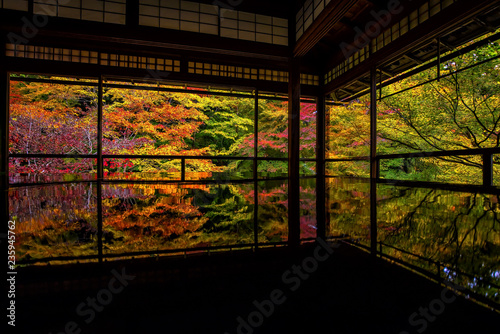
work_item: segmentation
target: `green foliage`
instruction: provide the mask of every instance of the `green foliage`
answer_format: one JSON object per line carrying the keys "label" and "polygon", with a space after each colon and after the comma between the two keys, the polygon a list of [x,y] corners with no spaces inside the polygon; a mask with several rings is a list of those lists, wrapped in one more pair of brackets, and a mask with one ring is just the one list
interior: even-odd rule
{"label": "green foliage", "polygon": [[[483,47],[442,64],[442,74],[447,75],[439,80],[434,80],[436,73],[434,68],[422,72],[383,88],[383,101],[377,101],[377,154],[386,154],[421,152],[500,147],[500,64],[498,60],[484,61],[500,55],[500,44],[491,43]],[[481,156],[454,156],[456,157],[413,158],[381,160],[381,177],[393,179],[480,184],[482,180],[481,172],[482,164]],[[327,158],[347,158],[369,156],[370,139],[369,124],[369,100],[365,97],[349,104],[330,107],[327,123]],[[363,174],[359,164],[354,162],[340,162],[330,165],[329,173],[335,175],[359,176]],[[494,164],[500,163],[500,159],[494,155]],[[495,168],[497,175],[499,170]]]}
{"label": "green foliage", "polygon": [[209,192],[200,192],[194,196],[194,203],[200,205],[201,212],[206,212],[205,217],[209,218],[202,228],[203,232],[209,235],[218,234],[222,235],[229,234],[237,236],[235,242],[249,244],[253,242],[253,232],[254,228],[253,217],[253,204],[245,198],[244,194],[252,188],[247,185],[236,186],[234,185],[219,185],[216,187],[212,187]]}
{"label": "green foliage", "polygon": [[326,154],[327,158],[346,158],[366,156],[369,155],[370,124],[369,107],[369,103],[366,97],[346,105],[336,105],[329,108],[326,128],[327,138],[327,149]]}
{"label": "green foliage", "polygon": [[241,155],[240,148],[245,138],[253,132],[254,128],[254,100],[250,98],[232,98],[217,96],[203,96],[199,101],[198,107],[207,117],[207,119],[196,134],[191,142],[193,146],[199,148],[206,147],[210,148],[208,152],[211,155],[221,155],[236,156]]}

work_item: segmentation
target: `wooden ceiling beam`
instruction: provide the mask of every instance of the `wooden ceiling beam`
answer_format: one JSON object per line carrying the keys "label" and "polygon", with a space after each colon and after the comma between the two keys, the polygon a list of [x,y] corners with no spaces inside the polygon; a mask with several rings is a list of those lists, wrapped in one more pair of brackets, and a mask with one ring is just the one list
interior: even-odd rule
{"label": "wooden ceiling beam", "polygon": [[386,70],[382,68],[380,68],[376,69],[381,73],[386,75],[390,77],[394,76],[395,74]]}
{"label": "wooden ceiling beam", "polygon": [[[75,45],[112,45],[119,48],[132,49],[138,51],[155,49],[168,54],[199,54],[214,55],[214,57],[244,57],[261,61],[269,61],[277,63],[287,62],[290,54],[289,48],[285,46],[219,37],[219,36],[183,31],[173,31],[166,29],[142,26],[119,26],[111,24],[51,17],[48,25],[38,31],[35,37],[29,40],[33,43],[37,40],[44,39],[48,41],[67,41]],[[11,15],[4,17],[0,23],[0,29],[6,37],[11,32],[22,37],[24,13],[11,13]]]}
{"label": "wooden ceiling beam", "polygon": [[403,55],[403,57],[408,59],[413,62],[417,64],[422,64],[424,61],[421,60],[407,54]]}
{"label": "wooden ceiling beam", "polygon": [[440,39],[439,40],[439,45],[440,43],[442,47],[443,46],[449,51],[453,50],[454,48],[453,46],[445,42]]}
{"label": "wooden ceiling beam", "polygon": [[408,52],[425,44],[430,40],[435,39],[452,28],[469,21],[482,12],[499,4],[499,1],[484,0],[477,0],[473,3],[466,0],[458,0],[443,11],[423,23],[417,28],[410,31],[402,38],[398,39],[375,53],[361,64],[331,82],[325,86],[325,93],[341,88],[358,79],[370,71],[371,67],[384,63],[388,63],[394,61]]}
{"label": "wooden ceiling beam", "polygon": [[331,30],[345,15],[352,7],[356,4],[357,0],[340,0],[338,1],[330,1],[330,2],[319,16],[298,40],[294,49],[293,54],[296,57],[300,57],[304,56],[324,37],[328,34]]}
{"label": "wooden ceiling beam", "polygon": [[474,21],[485,28],[486,29],[491,32],[495,32],[496,30],[496,28],[492,26],[480,19],[479,18],[475,18]]}
{"label": "wooden ceiling beam", "polygon": [[356,80],[355,82],[360,84],[366,87],[370,87],[370,84],[365,82],[360,79]]}
{"label": "wooden ceiling beam", "polygon": [[[255,80],[229,77],[202,75],[180,72],[162,72],[159,77],[151,77],[151,72],[141,69],[107,66],[106,67],[92,64],[77,63],[53,61],[23,58],[16,58],[6,57],[4,63],[9,72],[15,73],[38,74],[77,77],[83,75],[88,78],[92,77],[97,78],[101,76],[116,78],[126,78],[130,80],[136,79],[140,81],[152,81],[156,82],[201,85],[210,85],[218,87],[229,87],[237,89],[257,89],[262,92],[270,92],[288,94],[288,83],[260,80]],[[319,96],[322,92],[319,86],[302,85],[301,89],[303,96]]]}

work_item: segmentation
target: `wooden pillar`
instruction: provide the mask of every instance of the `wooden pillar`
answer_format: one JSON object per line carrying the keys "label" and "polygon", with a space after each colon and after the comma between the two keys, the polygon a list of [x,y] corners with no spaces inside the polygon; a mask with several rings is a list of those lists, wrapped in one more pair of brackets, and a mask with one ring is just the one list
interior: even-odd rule
{"label": "wooden pillar", "polygon": [[370,97],[371,95],[370,108],[370,140],[371,144],[370,151],[370,175],[371,179],[370,190],[370,226],[371,254],[376,257],[377,251],[377,187],[378,169],[378,165],[376,157],[377,139],[377,72],[375,66],[371,70],[371,90]]}
{"label": "wooden pillar", "polygon": [[34,11],[34,0],[28,0],[28,13],[31,15],[33,15]]}
{"label": "wooden pillar", "polygon": [[289,76],[288,109],[288,177],[288,213],[289,233],[288,238],[289,246],[296,247],[300,244],[300,174],[299,170],[300,166],[300,98],[301,97],[299,60],[295,58],[291,58],[289,65]]}
{"label": "wooden pillar", "polygon": [[102,180],[99,179],[96,184],[97,186],[97,207],[98,229],[97,233],[98,251],[98,259],[99,263],[103,263],[103,219],[102,196],[102,189],[103,185]]}
{"label": "wooden pillar", "polygon": [[325,143],[326,103],[325,95],[321,95],[317,97],[316,117],[317,121],[316,144],[316,167],[317,171],[316,188],[316,201],[317,229],[317,238],[326,239],[326,223],[325,204],[326,206],[325,198],[326,194],[325,175]]}
{"label": "wooden pillar", "polygon": [[254,105],[254,150],[253,155],[254,153],[253,166],[253,171],[254,179],[258,179],[258,153],[259,149],[258,145],[259,145],[258,139],[259,133],[259,101],[258,94],[259,94],[258,90],[255,90]]}
{"label": "wooden pillar", "polygon": [[97,127],[98,125],[97,134],[97,176],[98,180],[103,180],[103,149],[102,145],[103,137],[103,79],[100,75],[98,85],[98,104]]}
{"label": "wooden pillar", "polygon": [[126,25],[130,27],[137,27],[139,24],[139,0],[127,0],[126,3]]}
{"label": "wooden pillar", "polygon": [[371,72],[371,86],[370,95],[371,99],[370,104],[370,176],[373,180],[379,177],[378,163],[376,158],[377,146],[377,74],[376,67],[372,67]]}
{"label": "wooden pillar", "polygon": [[483,186],[493,186],[493,155],[490,153],[486,153],[484,154],[483,155],[483,165],[482,169],[483,173]]}
{"label": "wooden pillar", "polygon": [[259,100],[258,96],[259,94],[258,90],[255,90],[254,109],[254,153],[253,166],[254,188],[254,210],[253,214],[254,218],[254,241],[255,249],[258,250],[258,231],[259,227],[258,210],[259,206],[258,196],[259,192],[258,187],[259,186],[258,181],[258,147],[259,143],[258,139],[259,129]]}
{"label": "wooden pillar", "polygon": [[377,244],[378,240],[377,225],[377,179],[370,179],[370,240],[370,244],[371,254],[375,257],[377,254]]}

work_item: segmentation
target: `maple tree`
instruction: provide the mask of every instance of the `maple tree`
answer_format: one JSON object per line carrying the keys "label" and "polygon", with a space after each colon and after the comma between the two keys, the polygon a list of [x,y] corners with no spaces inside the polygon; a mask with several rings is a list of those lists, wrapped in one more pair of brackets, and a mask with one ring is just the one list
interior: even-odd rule
{"label": "maple tree", "polygon": [[[244,137],[253,130],[253,108],[250,99],[220,98],[200,94],[168,93],[144,90],[109,88],[104,93],[103,126],[103,154],[200,156],[207,155],[228,155],[235,154]],[[10,124],[10,153],[39,154],[97,154],[97,93],[95,87],[38,83],[17,83],[13,81],[11,87]],[[23,173],[46,174],[69,173],[96,173],[95,160],[74,159],[69,157],[64,159],[11,158],[11,170],[14,174]],[[104,170],[107,177],[130,177],[130,171],[142,176],[165,172],[170,173],[180,172],[180,159],[120,159],[110,158],[104,160]],[[187,161],[186,171],[203,173],[226,170],[226,166],[219,166],[207,159],[192,159]]]}
{"label": "maple tree", "polygon": [[[189,143],[208,117],[195,107],[197,95],[187,94],[171,94],[155,91],[111,88],[104,92],[105,105],[103,111],[103,153],[108,154],[153,155],[180,155],[201,156],[207,154],[209,147],[194,148]],[[180,160],[160,159],[132,159],[128,160],[108,159],[105,169],[105,173],[115,173],[138,172],[146,174],[166,172],[180,172]],[[209,160],[191,160],[186,166],[187,171],[208,171],[216,169]]]}
{"label": "maple tree", "polygon": [[255,100],[251,98],[228,97],[213,95],[201,95],[197,102],[197,106],[207,118],[206,120],[194,137],[192,143],[197,147],[209,147],[209,155],[225,156],[245,156],[241,150],[242,143],[248,135],[254,133],[254,108]]}
{"label": "maple tree", "polygon": [[[162,91],[135,89],[132,85],[130,89],[105,87],[103,97],[103,153],[109,155],[125,155],[204,156],[208,155],[253,157],[254,153],[254,98],[230,97],[205,94],[204,90],[194,90],[190,93],[174,93]],[[93,155],[97,153],[97,92],[95,86],[85,86],[12,81],[11,90],[10,152],[30,154],[88,154]],[[288,116],[288,103],[282,101],[259,99],[259,156],[274,158],[287,158],[288,142],[287,122]],[[181,170],[181,159],[130,159],[104,158],[104,168],[105,178],[162,179],[178,178]],[[11,170],[13,174],[26,173],[35,175],[62,174],[95,175],[97,167],[95,159],[79,159],[67,157],[63,159],[11,158]],[[197,159],[186,159],[186,174],[191,178],[208,177],[214,172],[253,172],[253,165],[250,161]],[[315,104],[301,103],[301,158],[314,158],[316,153],[316,117]],[[279,175],[287,175],[287,165],[285,161],[259,161],[259,171]],[[303,163],[302,169],[305,174],[315,174],[315,164]]]}
{"label": "maple tree", "polygon": [[[500,143],[500,109],[497,105],[500,101],[500,87],[497,82],[500,73],[497,61],[482,62],[500,55],[500,44],[491,43],[485,46],[451,60],[441,65],[443,74],[449,75],[440,80],[424,83],[435,76],[435,70],[428,70],[386,88],[385,94],[390,94],[406,87],[422,85],[384,99],[379,111],[380,137],[382,141],[379,146],[381,152],[402,152],[435,151],[498,147]],[[476,156],[458,156],[420,159],[405,159],[397,161],[384,161],[383,167],[389,177],[405,178],[405,174],[412,174],[419,179],[453,182],[481,183],[481,155]]]}
{"label": "maple tree", "polygon": [[[9,153],[36,154],[95,154],[97,147],[97,121],[95,93],[95,89],[81,86],[71,86],[55,84],[19,83],[11,82],[10,116],[9,129],[10,133],[9,148]],[[74,159],[70,158],[56,159],[16,158],[10,160],[10,168],[18,173],[36,173],[45,174],[95,172],[95,162],[91,159]]]}
{"label": "maple tree", "polygon": [[[258,156],[270,158],[269,162],[265,160],[259,162],[259,173],[270,173],[273,175],[286,175],[288,170],[287,163],[282,161],[272,161],[272,158],[284,158],[288,157],[288,101],[259,99],[259,106]],[[316,105],[312,103],[301,103],[300,122],[300,158],[316,158]],[[240,147],[241,152],[246,156],[254,156],[255,138],[253,133],[246,137]],[[302,164],[301,173],[306,174],[316,173],[314,166]]]}
{"label": "maple tree", "polygon": [[[208,155],[254,157],[255,100],[250,97],[231,97],[208,94],[208,90],[192,89],[188,94],[136,89],[131,85],[130,89],[106,87],[104,91],[103,126],[103,154],[152,155],[152,159],[129,159],[105,158],[104,166],[106,178],[166,178],[180,173],[181,159],[155,159],[154,155],[196,156],[202,159],[186,159],[187,179],[210,178],[213,172],[252,171],[252,161],[215,160],[202,158]],[[419,86],[434,75],[433,68],[383,89],[386,96],[408,86],[413,89],[383,99],[378,105],[378,153],[385,153],[493,147],[498,147],[500,140],[500,89],[497,83],[499,68],[495,62],[481,63],[486,59],[499,55],[499,44],[491,44],[442,64],[442,72],[453,75]],[[11,81],[9,152],[29,154],[97,154],[97,88],[93,86]],[[236,240],[250,240],[253,192],[226,184],[217,189],[183,189],[184,198],[178,205],[151,197],[138,199],[151,210],[142,212],[130,206],[130,215],[123,216],[118,209],[128,197],[118,187],[105,197],[109,228],[120,234],[132,227],[119,224],[134,220],[130,217],[143,216],[140,226],[154,230],[157,235],[167,239],[172,235],[188,234],[195,235],[200,231],[225,232],[242,232]],[[349,158],[369,156],[369,102],[366,96],[346,104],[329,106],[326,126],[327,134],[327,158]],[[271,160],[288,157],[288,102],[260,97],[258,113],[258,156],[271,159],[258,164],[260,174],[287,175],[287,161]],[[382,160],[382,176],[392,178],[475,182],[480,179],[481,157],[431,158]],[[260,227],[259,234],[264,240],[283,240],[287,233],[286,219],[287,213],[286,185],[280,184],[259,190],[259,221],[267,221]],[[68,157],[55,159],[29,158],[10,158],[10,166],[13,173],[52,174],[96,174],[96,159],[79,159]],[[300,124],[300,158],[316,157],[316,109],[313,103],[301,103]],[[304,237],[314,235],[315,196],[313,185],[301,187],[301,228]],[[367,162],[341,162],[329,165],[329,171],[335,175],[367,176]],[[167,214],[175,224],[166,226],[150,216]],[[302,174],[314,174],[316,163],[301,163]],[[451,72],[474,64],[480,64],[460,73]],[[365,203],[366,197],[359,195],[360,203]],[[188,220],[184,217],[199,217]]]}
{"label": "maple tree", "polygon": [[[117,253],[153,249],[186,248],[253,242],[254,234],[252,184],[233,185],[220,183],[217,187],[197,186],[131,185],[107,185],[103,187],[103,244],[105,253]],[[206,95],[202,92],[190,93],[171,93],[134,89],[105,88],[103,115],[103,154],[204,156],[209,155],[230,155],[253,156],[254,99]],[[97,93],[94,87],[56,85],[41,83],[13,83],[11,90],[11,153],[97,154]],[[95,254],[97,233],[96,202],[95,188],[85,190],[83,185],[59,201],[70,203],[71,207],[59,208],[55,203],[47,206],[53,213],[46,218],[32,211],[26,212],[19,205],[16,210],[23,220],[30,216],[31,225],[23,225],[21,241],[31,250],[20,255],[25,259],[45,257]],[[259,194],[259,241],[287,241],[287,210],[286,189],[280,184]],[[104,158],[105,178],[153,178],[164,173],[180,172],[180,159],[134,159]],[[272,104],[263,99],[258,107],[264,111],[260,120],[264,130],[261,151],[267,151],[270,156],[286,156],[287,144],[287,124],[281,124],[275,129],[270,121],[278,116],[287,119],[287,103]],[[14,173],[50,174],[55,173],[96,173],[95,160],[85,165],[70,157],[63,159],[37,159],[11,158],[11,166]],[[186,177],[210,177],[210,172],[229,170],[252,170],[251,164],[205,159],[186,159]],[[315,139],[312,134],[315,123],[315,107],[309,105],[301,120],[309,134],[303,138],[305,152],[310,156],[315,153]],[[301,221],[308,237],[312,216],[304,217]],[[72,202],[71,196],[87,198],[86,204]],[[42,203],[37,200],[31,205],[42,211]],[[276,210],[281,213],[278,220],[268,219],[270,214],[276,216]],[[313,193],[307,196],[308,210],[312,202]],[[10,199],[19,204],[24,202],[15,196]],[[32,244],[29,240],[45,240],[40,244]],[[279,168],[286,172],[286,164],[280,163]],[[60,244],[58,240],[66,240],[68,247]],[[40,160],[47,160],[47,166],[41,165]]]}
{"label": "maple tree", "polygon": [[[497,82],[500,75],[498,61],[483,62],[500,55],[500,44],[491,43],[472,52],[460,56],[441,65],[441,73],[448,75],[438,80],[433,80],[437,74],[434,68],[422,72],[383,88],[383,99],[377,102],[377,154],[407,153],[499,147],[500,139],[500,87]],[[381,176],[386,178],[452,182],[482,183],[482,156],[464,156],[409,158],[381,160]],[[365,96],[346,104],[331,106],[328,112],[327,129],[327,158],[348,158],[369,156],[370,142],[370,133],[369,98]],[[369,176],[369,163],[359,162],[336,162],[328,165],[331,175]],[[494,164],[500,163],[494,155]],[[456,72],[466,67],[466,71]]]}
{"label": "maple tree", "polygon": [[[326,150],[325,155],[327,159],[342,159],[369,156],[370,150],[370,130],[369,101],[366,96],[346,104],[330,105],[327,111],[326,129]],[[339,176],[346,176],[367,177],[368,165],[362,162],[358,162],[340,161],[342,162],[327,163],[326,167],[328,175]]]}

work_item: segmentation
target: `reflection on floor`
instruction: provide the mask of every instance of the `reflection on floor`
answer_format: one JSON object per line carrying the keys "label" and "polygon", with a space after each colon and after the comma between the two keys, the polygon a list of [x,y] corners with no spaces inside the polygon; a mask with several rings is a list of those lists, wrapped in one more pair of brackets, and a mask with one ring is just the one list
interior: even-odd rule
{"label": "reflection on floor", "polygon": [[[500,303],[500,197],[496,195],[424,188],[417,188],[400,185],[377,184],[377,252],[385,258],[403,263],[407,266],[453,282],[485,298],[484,302],[490,302],[498,307]],[[370,246],[370,231],[371,227],[370,210],[370,181],[361,179],[328,179],[327,198],[329,217],[329,236],[347,236],[360,246]]]}
{"label": "reflection on floor", "polygon": [[[23,268],[19,273],[18,320],[18,325],[23,333],[65,333],[65,327],[73,332],[92,333],[296,333],[414,333],[425,328],[427,333],[485,333],[498,326],[499,314],[469,301],[420,276],[381,260],[373,260],[370,255],[346,244],[331,248],[332,254],[323,246],[308,244],[291,254],[284,248],[261,250],[256,253],[243,251],[176,258],[165,258],[106,262],[102,264],[83,264],[66,267],[51,266]],[[420,312],[428,312],[429,321]]]}
{"label": "reflection on floor", "polygon": [[[287,180],[269,181],[230,183],[169,183],[165,184],[117,183],[103,183],[100,190],[98,184],[89,182],[14,188],[10,190],[10,212],[17,222],[18,244],[18,263],[26,264],[68,261],[96,261],[103,258],[122,257],[180,252],[221,247],[230,248],[249,248],[257,245],[284,244],[288,238],[288,215]],[[301,234],[304,239],[316,237],[316,208],[315,179],[303,179],[302,200]],[[259,206],[254,206],[256,200]]]}
{"label": "reflection on floor", "polygon": [[[287,251],[288,217],[287,180],[282,180],[197,183],[115,183],[85,182],[11,188],[9,192],[10,211],[16,222],[16,246],[19,269],[20,318],[25,320],[24,326],[36,326],[59,333],[67,322],[75,318],[81,326],[82,318],[75,311],[76,307],[105,288],[113,276],[110,270],[125,267],[137,277],[112,303],[89,323],[83,333],[146,332],[138,329],[165,326],[164,331],[178,333],[196,333],[205,328],[221,333],[237,333],[237,317],[252,313],[253,299],[259,301],[281,284],[286,289],[282,274],[313,253],[312,244],[305,244],[295,254]],[[294,292],[256,332],[277,333],[298,328],[310,333],[326,322],[338,333],[415,333],[425,325],[418,316],[410,324],[408,317],[431,303],[434,308],[446,305],[446,312],[439,313],[439,319],[427,320],[429,328],[426,332],[451,332],[451,328],[465,328],[458,317],[484,319],[483,328],[493,319],[498,321],[498,313],[489,313],[488,308],[500,308],[500,198],[498,194],[433,188],[412,187],[402,184],[371,184],[369,180],[349,178],[326,178],[327,240],[343,240],[342,247],[303,283],[304,288]],[[316,178],[301,179],[301,238],[305,241],[317,238],[316,209]],[[436,300],[444,288],[418,276],[415,271],[433,280],[453,282],[462,295],[479,302],[484,306],[473,305],[461,297],[449,305]],[[376,221],[369,206],[376,200]],[[122,315],[138,323],[119,322]],[[400,264],[412,271],[398,267],[380,259]],[[376,259],[368,253],[376,247]]]}

